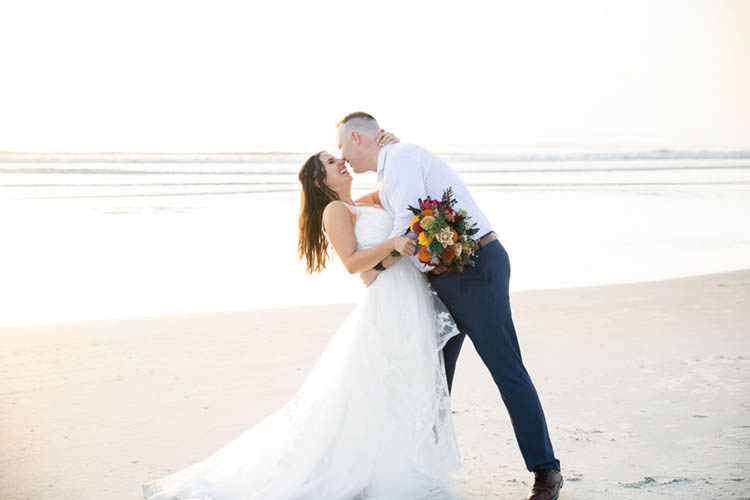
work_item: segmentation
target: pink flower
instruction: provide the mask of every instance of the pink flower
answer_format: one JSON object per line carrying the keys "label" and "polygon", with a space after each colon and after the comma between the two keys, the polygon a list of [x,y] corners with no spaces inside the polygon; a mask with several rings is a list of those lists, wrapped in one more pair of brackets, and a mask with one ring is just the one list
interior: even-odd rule
{"label": "pink flower", "polygon": [[435,200],[431,200],[429,198],[424,201],[425,209],[431,209],[439,204],[440,203]]}

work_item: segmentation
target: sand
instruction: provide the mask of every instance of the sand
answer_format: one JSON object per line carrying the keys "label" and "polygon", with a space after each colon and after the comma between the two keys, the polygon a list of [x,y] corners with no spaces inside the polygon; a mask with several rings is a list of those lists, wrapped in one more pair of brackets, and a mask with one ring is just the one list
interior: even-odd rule
{"label": "sand", "polygon": [[[142,499],[140,484],[203,459],[291,398],[351,305],[332,306],[0,328],[0,496],[3,500]],[[511,300],[524,359],[542,399],[553,442],[567,480],[560,499],[721,498],[750,498],[750,270],[656,282],[514,293]],[[466,499],[524,499],[532,476],[525,471],[501,398],[470,342],[466,342],[458,365],[452,401],[459,442],[470,479],[460,486]]]}

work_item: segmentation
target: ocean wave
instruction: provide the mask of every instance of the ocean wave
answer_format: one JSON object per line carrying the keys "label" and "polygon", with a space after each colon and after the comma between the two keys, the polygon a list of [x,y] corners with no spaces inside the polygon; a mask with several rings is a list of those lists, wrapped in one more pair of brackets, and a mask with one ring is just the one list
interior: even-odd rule
{"label": "ocean wave", "polygon": [[[242,170],[215,170],[209,167],[216,164],[205,164],[207,168],[202,170],[196,169],[169,170],[161,169],[127,168],[77,167],[52,167],[48,166],[40,167],[21,167],[14,165],[6,167],[0,166],[0,174],[64,174],[97,175],[195,175],[204,176],[209,175],[228,176],[277,175],[297,176],[297,168],[269,168],[268,164],[261,168],[252,167]],[[665,164],[644,166],[640,165],[629,165],[609,166],[605,164],[599,164],[595,166],[582,166],[574,164],[547,168],[530,167],[522,168],[509,168],[500,166],[496,168],[476,167],[471,164],[480,163],[473,160],[464,164],[455,165],[456,171],[461,174],[514,173],[532,173],[619,172],[674,171],[703,170],[750,170],[750,164],[671,165]]]}

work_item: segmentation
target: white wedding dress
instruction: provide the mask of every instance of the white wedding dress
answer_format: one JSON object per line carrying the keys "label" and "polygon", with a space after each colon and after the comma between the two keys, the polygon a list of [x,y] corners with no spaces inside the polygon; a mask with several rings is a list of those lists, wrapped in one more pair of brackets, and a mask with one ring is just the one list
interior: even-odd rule
{"label": "white wedding dress", "polygon": [[[298,392],[282,407],[202,461],[142,486],[146,500],[443,500],[461,499],[455,481],[465,477],[455,436],[441,350],[447,340],[458,333],[454,321],[425,278],[408,259],[401,259],[378,276],[356,307],[337,330]],[[354,228],[359,250],[373,246],[390,236],[393,221],[388,213],[376,207],[351,207],[358,217]]]}

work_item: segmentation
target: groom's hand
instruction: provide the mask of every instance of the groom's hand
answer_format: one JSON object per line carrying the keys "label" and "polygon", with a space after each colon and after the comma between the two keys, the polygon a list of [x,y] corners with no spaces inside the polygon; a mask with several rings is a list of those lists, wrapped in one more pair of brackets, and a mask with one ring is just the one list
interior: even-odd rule
{"label": "groom's hand", "polygon": [[379,271],[373,269],[369,269],[371,270],[364,271],[360,273],[360,277],[365,286],[368,287],[376,280],[379,273]]}

